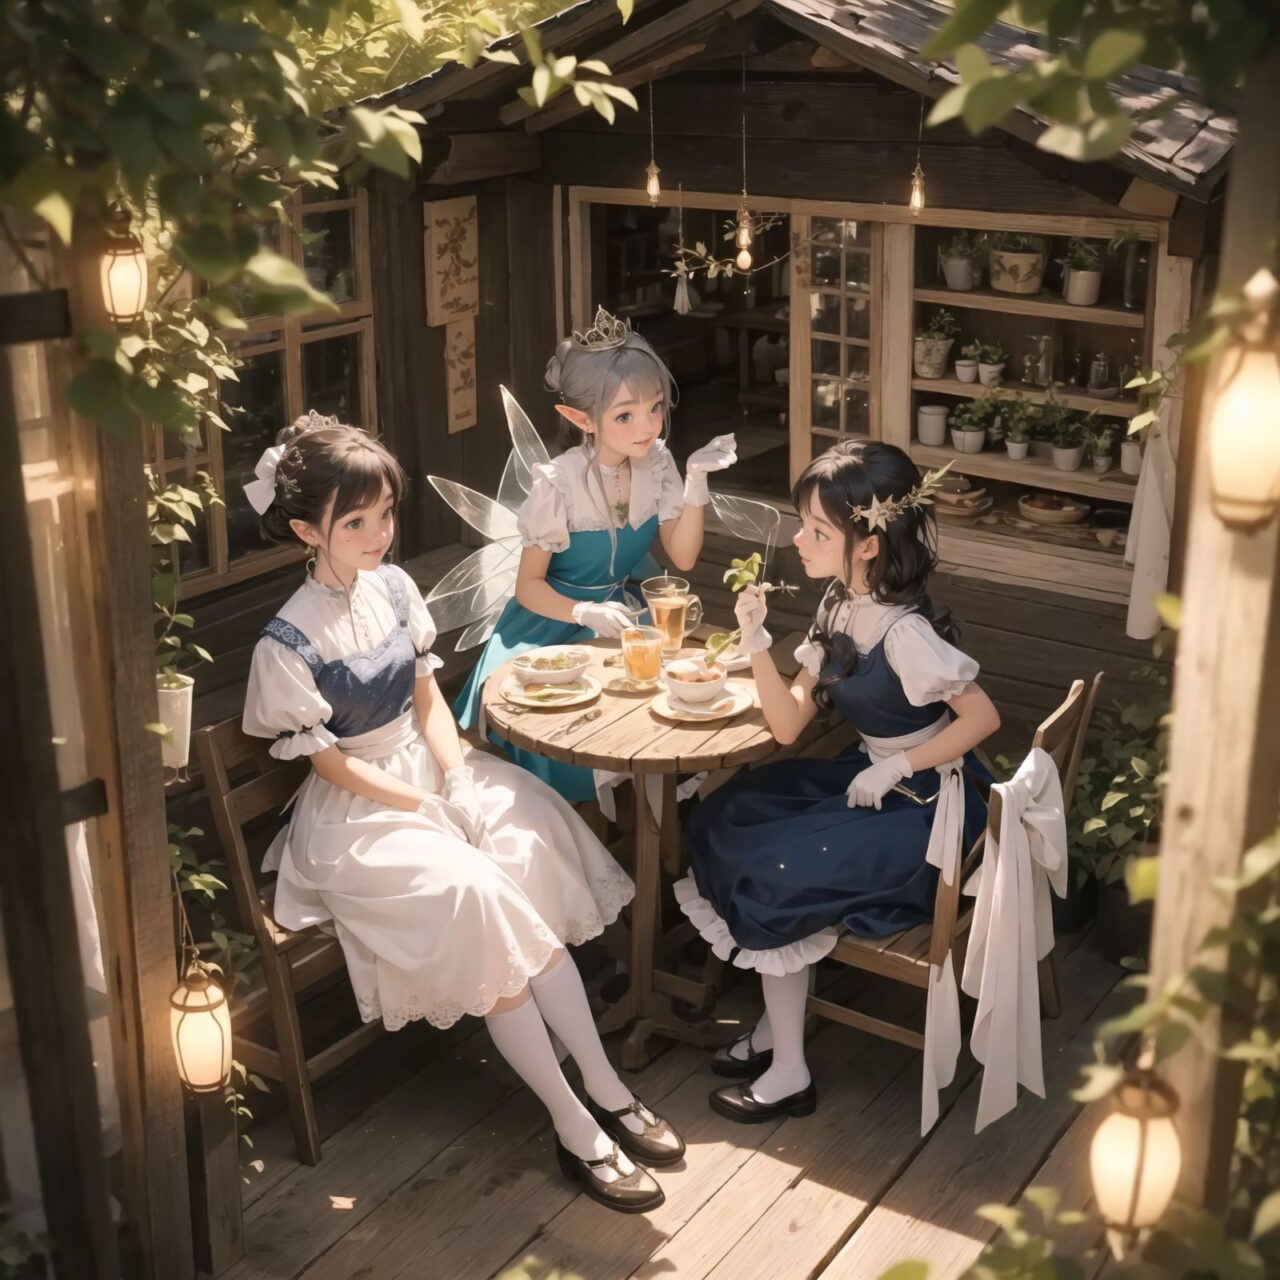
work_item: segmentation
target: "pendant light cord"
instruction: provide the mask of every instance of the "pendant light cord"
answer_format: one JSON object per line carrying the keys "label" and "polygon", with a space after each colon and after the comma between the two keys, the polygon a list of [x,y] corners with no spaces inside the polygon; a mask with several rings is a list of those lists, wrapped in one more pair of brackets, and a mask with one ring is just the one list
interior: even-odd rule
{"label": "pendant light cord", "polygon": [[745,204],[747,192],[747,119],[746,96],[746,69],[744,52],[741,56],[741,119],[742,163],[742,196]]}

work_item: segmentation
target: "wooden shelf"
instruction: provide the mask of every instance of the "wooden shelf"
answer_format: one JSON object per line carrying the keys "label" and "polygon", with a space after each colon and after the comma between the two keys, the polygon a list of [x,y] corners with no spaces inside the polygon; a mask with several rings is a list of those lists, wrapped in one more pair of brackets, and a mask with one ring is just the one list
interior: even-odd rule
{"label": "wooden shelf", "polygon": [[1032,457],[1019,461],[1009,459],[1006,454],[988,450],[973,454],[962,454],[948,447],[930,447],[913,441],[909,450],[911,458],[919,465],[936,469],[952,461],[955,472],[1018,484],[1023,486],[1069,493],[1119,504],[1133,504],[1136,486],[1128,480],[1110,479],[1106,476],[1122,476],[1117,467],[1102,477],[1091,470],[1063,471],[1054,467],[1051,460]]}
{"label": "wooden shelf", "polygon": [[[975,399],[981,398],[991,389],[999,396],[1021,395],[1033,403],[1044,404],[1049,397],[1043,388],[1016,381],[1002,381],[998,388],[989,388],[978,382],[966,383],[954,378],[925,379],[913,378],[911,384],[912,390]],[[1059,390],[1057,396],[1058,402],[1072,409],[1097,410],[1101,416],[1121,418],[1132,417],[1139,411],[1136,400],[1125,397],[1105,399],[1078,392]]]}
{"label": "wooden shelf", "polygon": [[1043,292],[1036,295],[1011,294],[985,289],[958,291],[942,288],[917,288],[914,293],[916,301],[956,308],[999,312],[1009,314],[1045,317],[1069,321],[1142,329],[1145,323],[1145,313],[1107,305],[1078,306],[1055,299]]}

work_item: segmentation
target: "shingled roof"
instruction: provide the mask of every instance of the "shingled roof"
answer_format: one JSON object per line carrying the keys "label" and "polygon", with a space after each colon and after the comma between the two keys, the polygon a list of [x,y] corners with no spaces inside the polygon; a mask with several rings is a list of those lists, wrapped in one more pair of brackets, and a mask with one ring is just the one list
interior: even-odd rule
{"label": "shingled roof", "polygon": [[[615,74],[625,84],[627,72],[651,58],[654,45],[644,39],[646,27],[661,28],[664,46],[687,31],[758,9],[851,63],[932,98],[938,98],[961,79],[952,60],[923,60],[918,52],[953,11],[937,0],[687,0],[672,7],[661,0],[639,0],[624,33],[615,0],[582,0],[538,24],[545,45],[561,53],[596,54],[603,38],[618,52],[608,59]],[[1137,126],[1122,152],[1109,161],[1114,166],[1200,201],[1208,201],[1225,172],[1236,135],[1235,115],[1206,104],[1196,80],[1140,65],[1112,84],[1120,103],[1135,113],[1175,94],[1179,100],[1171,111]],[[510,90],[517,68],[486,61],[470,71],[452,62],[383,99],[427,108],[456,98],[475,99]],[[992,65],[1015,69],[1043,55],[1032,32],[998,21],[978,41]],[[1036,112],[1020,107],[996,126],[1031,143],[1044,131],[1047,121]],[[510,37],[497,45],[520,51],[519,37]]]}

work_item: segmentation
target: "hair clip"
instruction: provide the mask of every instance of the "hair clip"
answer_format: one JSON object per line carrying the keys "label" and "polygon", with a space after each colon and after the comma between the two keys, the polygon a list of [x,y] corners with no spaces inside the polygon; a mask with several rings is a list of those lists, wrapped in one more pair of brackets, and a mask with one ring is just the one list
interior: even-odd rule
{"label": "hair clip", "polygon": [[571,339],[574,349],[581,351],[596,351],[612,349],[623,345],[632,332],[629,321],[617,318],[608,313],[603,306],[598,306],[593,326],[584,333],[575,330],[572,334]]}
{"label": "hair clip", "polygon": [[934,494],[940,487],[940,482],[955,463],[951,462],[937,471],[929,471],[921,482],[902,497],[883,499],[875,495],[868,506],[850,506],[852,518],[865,520],[870,530],[887,531],[888,523],[913,509],[922,508],[932,503]]}

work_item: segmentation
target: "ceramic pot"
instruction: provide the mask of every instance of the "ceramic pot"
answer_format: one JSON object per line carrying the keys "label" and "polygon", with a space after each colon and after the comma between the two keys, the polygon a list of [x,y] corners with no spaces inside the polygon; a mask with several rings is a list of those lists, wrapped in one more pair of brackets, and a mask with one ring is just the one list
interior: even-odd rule
{"label": "ceramic pot", "polygon": [[1005,443],[1009,460],[1024,460],[1027,456],[1029,444],[1028,440],[1014,441],[1006,438]]}
{"label": "ceramic pot", "polygon": [[979,366],[975,360],[965,358],[955,361],[955,369],[958,380],[964,383],[973,383],[978,379]]}
{"label": "ceramic pot", "polygon": [[973,454],[982,451],[985,443],[985,430],[962,430],[953,427],[950,433],[954,449],[958,452]]}
{"label": "ceramic pot", "polygon": [[1070,305],[1091,306],[1097,303],[1100,295],[1102,276],[1101,270],[1087,271],[1067,267],[1064,272],[1064,298]]}
{"label": "ceramic pot", "polygon": [[929,446],[940,446],[946,443],[948,407],[944,405],[921,405],[917,412],[917,436],[920,443]]}
{"label": "ceramic pot", "polygon": [[1141,469],[1142,455],[1141,442],[1136,439],[1128,439],[1120,443],[1120,466],[1123,474],[1131,476],[1139,476]]}
{"label": "ceramic pot", "polygon": [[954,339],[946,338],[917,337],[914,341],[914,369],[917,377],[931,379],[941,378],[946,370],[949,355]]}
{"label": "ceramic pot", "polygon": [[1086,446],[1062,447],[1054,445],[1052,453],[1054,467],[1059,470],[1066,471],[1076,471],[1082,466]]}
{"label": "ceramic pot", "polygon": [[1093,469],[1096,473],[1101,474],[1105,473],[1111,469],[1114,462],[1114,456],[1110,453],[1102,455],[1095,454],[1092,460]]}
{"label": "ceramic pot", "polygon": [[169,741],[161,740],[162,762],[166,768],[181,769],[188,764],[194,681],[192,677],[179,674],[170,674],[164,677],[166,684],[157,683],[158,720],[170,729]]}
{"label": "ceramic pot", "polygon": [[1015,252],[992,250],[990,257],[990,285],[993,290],[1016,294],[1034,294],[1040,292],[1045,266],[1045,254],[1038,252]]}
{"label": "ceramic pot", "polygon": [[998,364],[992,364],[978,363],[978,378],[981,384],[988,387],[997,384],[1006,366],[1006,361]]}
{"label": "ceramic pot", "polygon": [[941,262],[946,287],[954,291],[969,291],[975,287],[974,272],[974,265],[971,259],[966,257],[944,257]]}

